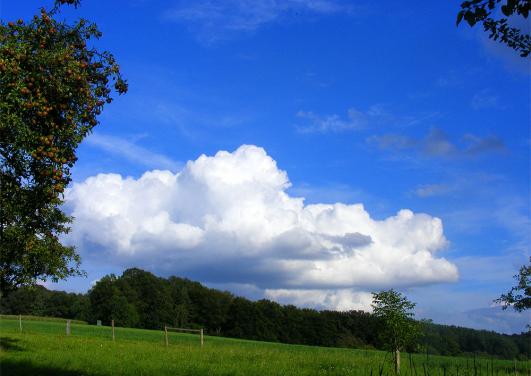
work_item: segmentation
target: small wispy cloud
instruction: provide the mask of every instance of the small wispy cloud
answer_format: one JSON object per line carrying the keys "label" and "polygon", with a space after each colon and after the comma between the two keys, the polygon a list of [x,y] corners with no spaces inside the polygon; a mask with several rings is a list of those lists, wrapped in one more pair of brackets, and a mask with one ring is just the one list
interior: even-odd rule
{"label": "small wispy cloud", "polygon": [[399,134],[388,134],[372,136],[366,139],[368,143],[376,146],[380,149],[394,152],[409,151],[415,151],[425,156],[432,157],[454,158],[465,157],[471,157],[494,152],[501,152],[505,150],[505,145],[502,139],[497,136],[491,135],[482,137],[472,134],[466,134],[457,142],[452,141],[446,133],[439,128],[433,127],[425,137],[417,138]]}
{"label": "small wispy cloud", "polygon": [[485,89],[475,94],[472,98],[470,103],[472,108],[475,110],[479,110],[491,108],[502,108],[499,96],[493,93],[492,91]]}
{"label": "small wispy cloud", "polygon": [[106,152],[123,158],[131,162],[136,163],[145,167],[156,169],[165,169],[175,171],[182,167],[182,163],[174,160],[162,154],[156,153],[136,144],[136,143],[119,137],[97,133],[96,133],[87,138],[86,142],[89,146],[100,148]]}
{"label": "small wispy cloud", "polygon": [[340,1],[330,0],[230,0],[224,1],[198,0],[193,2],[183,1],[163,14],[164,19],[187,24],[196,32],[200,40],[207,43],[225,39],[236,33],[252,32],[267,24],[273,23],[290,16],[319,15],[327,15],[337,13],[351,13],[353,6]]}
{"label": "small wispy cloud", "polygon": [[444,179],[444,181],[436,183],[418,185],[411,193],[421,198],[426,198],[451,195],[458,196],[476,194],[474,195],[479,196],[478,187],[482,187],[482,195],[489,194],[489,190],[484,189],[484,187],[489,187],[491,189],[501,182],[505,181],[505,177],[502,175],[483,173],[485,172],[467,173],[460,172],[452,174]]}
{"label": "small wispy cloud", "polygon": [[389,111],[384,105],[376,104],[371,106],[365,111],[352,107],[347,110],[346,116],[335,114],[320,115],[312,111],[300,111],[295,115],[306,122],[296,125],[297,132],[302,133],[322,133],[350,131],[358,131],[378,126],[389,125],[396,127],[408,127],[423,123],[437,117],[439,113],[431,112],[412,116],[410,115],[399,115]]}
{"label": "small wispy cloud", "polygon": [[358,130],[365,129],[369,122],[370,114],[352,108],[347,111],[347,117],[342,117],[336,114],[326,115],[319,115],[311,111],[300,111],[296,114],[298,118],[306,120],[306,124],[296,126],[297,131],[300,133],[318,133],[339,132],[349,130]]}
{"label": "small wispy cloud", "polygon": [[457,73],[453,70],[450,71],[438,77],[435,83],[436,86],[440,88],[450,88],[458,86],[462,83],[461,79],[458,77]]}
{"label": "small wispy cloud", "polygon": [[415,194],[419,197],[423,198],[444,195],[453,190],[453,187],[446,184],[426,184],[420,186],[415,189]]}
{"label": "small wispy cloud", "polygon": [[476,135],[472,134],[465,134],[462,139],[467,143],[467,147],[462,151],[468,155],[477,155],[494,151],[502,151],[505,149],[505,145],[503,141],[499,137],[495,136],[480,137]]}

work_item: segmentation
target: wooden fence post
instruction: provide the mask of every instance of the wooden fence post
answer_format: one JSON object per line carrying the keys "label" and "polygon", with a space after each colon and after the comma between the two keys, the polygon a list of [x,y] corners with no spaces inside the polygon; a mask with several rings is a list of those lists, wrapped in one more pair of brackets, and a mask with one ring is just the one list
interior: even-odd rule
{"label": "wooden fence post", "polygon": [[112,326],[112,339],[114,343],[115,340],[115,329],[114,318],[111,322]]}
{"label": "wooden fence post", "polygon": [[20,333],[22,333],[22,321],[21,314],[19,314],[19,325]]}
{"label": "wooden fence post", "polygon": [[67,320],[66,325],[66,335],[69,336],[71,332],[71,320]]}
{"label": "wooden fence post", "polygon": [[165,332],[165,339],[166,347],[168,347],[168,334],[167,327],[165,324],[164,328]]}
{"label": "wooden fence post", "polygon": [[203,333],[203,329],[200,329],[200,339],[201,347],[203,347],[204,340]]}

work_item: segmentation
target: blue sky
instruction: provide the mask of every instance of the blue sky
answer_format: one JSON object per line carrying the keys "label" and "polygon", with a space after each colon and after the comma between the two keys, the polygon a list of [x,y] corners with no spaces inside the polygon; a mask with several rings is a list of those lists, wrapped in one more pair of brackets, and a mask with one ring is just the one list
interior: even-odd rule
{"label": "blue sky", "polygon": [[[336,284],[291,276],[285,263],[282,278],[274,267],[262,267],[257,280],[240,271],[252,261],[264,266],[266,257],[216,253],[216,243],[207,243],[211,257],[229,260],[239,268],[222,273],[210,264],[202,274],[188,256],[171,256],[172,262],[153,250],[152,256],[132,257],[132,247],[115,252],[107,242],[91,239],[82,226],[101,225],[102,237],[117,235],[81,209],[74,197],[67,209],[81,214],[72,241],[81,252],[88,277],[59,283],[53,287],[83,292],[102,275],[136,265],[163,275],[183,275],[254,298],[265,297],[315,307],[363,306],[364,291],[397,285],[418,304],[417,315],[440,322],[513,332],[521,331],[530,317],[492,307],[492,300],[515,284],[512,278],[530,255],[530,110],[529,61],[487,38],[480,28],[454,25],[460,1],[423,2],[304,0],[278,1],[163,1],[139,0],[109,2],[85,0],[77,11],[65,10],[62,15],[69,19],[82,17],[96,22],[103,34],[96,47],[113,51],[129,84],[129,92],[106,107],[93,134],[80,147],[73,181],[95,193],[94,184],[112,184],[100,174],[116,173],[142,193],[139,179],[145,172],[155,170],[186,171],[180,175],[213,174],[222,159],[186,165],[203,154],[211,157],[221,150],[230,152],[239,174],[249,171],[260,190],[269,183],[292,198],[305,197],[305,205],[342,203],[348,205],[361,203],[373,221],[384,221],[403,208],[430,216],[419,218],[433,224],[432,218],[441,219],[444,233],[434,240],[433,264],[418,263],[420,278],[395,272],[402,261],[381,264],[383,272],[395,276],[368,283],[356,278]],[[0,2],[1,19],[30,18],[46,1]],[[168,210],[169,221],[195,225],[193,208],[176,205],[175,211]],[[269,158],[289,177],[289,187],[269,176],[260,175]],[[354,221],[347,233],[385,243],[385,236],[359,230]],[[411,244],[424,244],[425,226],[402,231],[412,236]],[[177,243],[173,248],[164,242],[165,255],[176,255],[192,243]],[[402,227],[391,227],[392,242],[399,242]],[[206,196],[189,194],[189,201],[201,206]],[[99,196],[89,196],[97,202],[107,202],[109,192],[102,190]],[[216,180],[202,180],[201,187],[217,190]],[[241,145],[255,145],[261,148],[237,154]],[[333,230],[321,230],[318,235],[330,241]],[[439,262],[442,258],[456,269],[455,275]],[[230,191],[215,191],[229,202]],[[293,269],[297,275],[305,275],[306,270]],[[115,216],[129,215],[118,208]],[[357,298],[347,298],[350,290]]]}

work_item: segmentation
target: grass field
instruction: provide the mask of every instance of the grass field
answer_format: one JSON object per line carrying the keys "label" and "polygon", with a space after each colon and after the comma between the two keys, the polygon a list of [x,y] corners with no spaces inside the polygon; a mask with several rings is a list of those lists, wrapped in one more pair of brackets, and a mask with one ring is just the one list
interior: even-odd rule
{"label": "grass field", "polygon": [[[23,320],[23,330],[20,334],[18,317],[0,317],[0,371],[1,376],[18,375],[55,375],[59,376],[88,375],[378,375],[393,375],[389,357],[385,352],[315,347],[240,340],[206,336],[204,347],[200,348],[198,336],[191,334],[169,333],[169,347],[166,348],[163,331],[116,328],[116,342],[112,341],[111,328],[82,324],[72,324],[70,336],[66,336],[65,323],[60,321]],[[475,370],[473,359],[433,356],[426,360],[426,356],[404,354],[402,360],[402,375],[516,375],[529,375],[531,368],[529,362],[517,362],[477,358]]]}

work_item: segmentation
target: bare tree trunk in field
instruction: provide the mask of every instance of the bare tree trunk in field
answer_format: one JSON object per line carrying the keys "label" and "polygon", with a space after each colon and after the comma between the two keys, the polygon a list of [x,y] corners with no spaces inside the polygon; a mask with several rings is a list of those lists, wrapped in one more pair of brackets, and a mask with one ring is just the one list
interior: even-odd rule
{"label": "bare tree trunk in field", "polygon": [[399,375],[400,373],[400,350],[396,348],[394,356],[395,360],[395,374]]}

